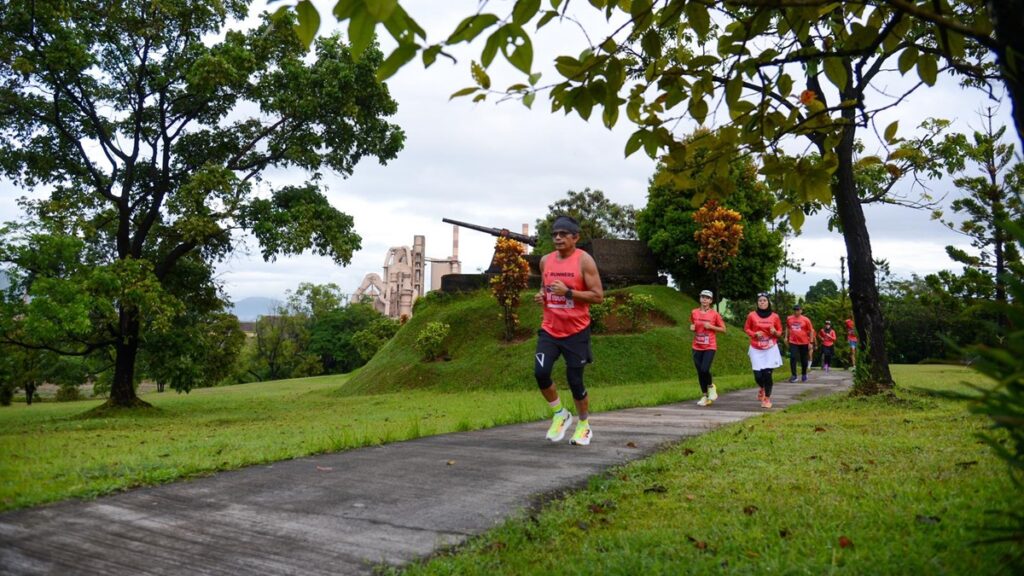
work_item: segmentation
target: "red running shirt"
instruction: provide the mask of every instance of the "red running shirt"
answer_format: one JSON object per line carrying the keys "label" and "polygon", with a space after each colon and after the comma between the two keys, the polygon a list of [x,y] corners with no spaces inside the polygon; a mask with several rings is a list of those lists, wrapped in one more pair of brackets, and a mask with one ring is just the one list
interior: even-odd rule
{"label": "red running shirt", "polygon": [[724,327],[724,321],[718,312],[712,309],[705,312],[698,308],[691,311],[690,321],[695,327],[692,349],[698,351],[717,350],[716,335],[716,331],[709,330],[704,327],[705,321],[713,326]]}
{"label": "red running shirt", "polygon": [[814,332],[813,326],[810,320],[806,316],[802,315],[798,317],[794,315],[787,316],[788,338],[788,342],[792,344],[801,345],[805,345],[809,344]]}
{"label": "red running shirt", "polygon": [[837,337],[836,332],[832,329],[828,329],[822,328],[818,333],[818,334],[822,341],[823,346],[833,346],[835,341]]}
{"label": "red running shirt", "polygon": [[557,280],[561,280],[571,291],[586,291],[580,260],[582,251],[577,248],[568,258],[560,259],[557,252],[552,252],[545,258],[542,278],[545,302],[541,328],[555,338],[564,338],[579,333],[590,325],[589,304],[552,293],[550,287]]}
{"label": "red running shirt", "polygon": [[[745,323],[744,330],[750,338],[750,346],[756,349],[766,350],[777,344],[777,338],[773,336],[770,329],[774,327],[777,332],[782,333],[782,324],[780,318],[777,313],[772,312],[767,318],[762,318],[755,312],[750,312]],[[764,334],[757,334],[758,330]]]}
{"label": "red running shirt", "polygon": [[857,332],[855,328],[854,323],[852,319],[847,319],[845,323],[847,331],[847,338],[848,342],[858,342]]}

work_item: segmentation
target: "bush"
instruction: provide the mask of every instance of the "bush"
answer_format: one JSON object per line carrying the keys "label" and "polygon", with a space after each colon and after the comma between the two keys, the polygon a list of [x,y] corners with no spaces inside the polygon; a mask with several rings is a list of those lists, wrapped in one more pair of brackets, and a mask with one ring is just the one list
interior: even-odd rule
{"label": "bush", "polygon": [[613,299],[607,299],[599,304],[590,304],[591,329],[593,333],[601,333],[607,331],[607,319],[613,313]]}
{"label": "bush", "polygon": [[620,305],[620,309],[622,313],[629,321],[632,331],[637,332],[646,330],[650,324],[649,315],[654,309],[654,301],[652,296],[644,294],[629,293]]}
{"label": "bush", "polygon": [[61,385],[55,396],[55,400],[59,402],[74,401],[81,399],[81,397],[78,386],[74,385]]}
{"label": "bush", "polygon": [[450,332],[450,325],[440,322],[435,321],[427,324],[420,332],[417,336],[415,346],[422,354],[424,359],[430,361],[434,360],[442,355],[445,350],[445,342]]}

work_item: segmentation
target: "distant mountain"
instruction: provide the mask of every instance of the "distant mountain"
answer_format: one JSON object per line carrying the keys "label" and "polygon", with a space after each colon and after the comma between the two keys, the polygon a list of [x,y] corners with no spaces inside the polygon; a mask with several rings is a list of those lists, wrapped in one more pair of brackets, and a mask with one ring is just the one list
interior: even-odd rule
{"label": "distant mountain", "polygon": [[241,300],[234,304],[230,310],[241,322],[252,322],[257,320],[259,316],[270,315],[275,313],[276,308],[282,304],[282,302],[273,298],[257,297],[249,297]]}

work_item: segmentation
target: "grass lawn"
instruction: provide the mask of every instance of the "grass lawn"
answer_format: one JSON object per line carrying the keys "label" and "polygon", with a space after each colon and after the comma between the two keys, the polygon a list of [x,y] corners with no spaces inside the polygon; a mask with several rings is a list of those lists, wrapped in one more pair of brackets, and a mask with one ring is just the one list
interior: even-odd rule
{"label": "grass lawn", "polygon": [[618,574],[751,573],[810,574],[1013,574],[1005,562],[1008,555],[1023,552],[1007,546],[973,543],[992,534],[981,528],[996,522],[986,511],[1021,508],[1020,491],[1012,486],[1005,467],[975,435],[986,427],[984,419],[966,413],[964,404],[907,392],[906,387],[961,390],[964,379],[983,385],[985,379],[968,370],[949,366],[893,367],[897,380],[905,387],[897,403],[882,399],[824,398],[742,422],[684,442],[653,457],[614,470],[589,482],[589,487],[517,518],[460,548],[408,569],[406,574]]}
{"label": "grass lawn", "polygon": [[[320,377],[195,390],[185,396],[170,392],[141,395],[158,409],[102,418],[82,418],[82,414],[101,403],[97,400],[63,403],[16,404],[0,410],[0,511],[76,497],[87,498],[130,487],[166,482],[190,476],[314,454],[438,434],[541,419],[547,416],[547,405],[536,389],[528,356],[524,359],[522,385],[519,390],[444,392],[421,390],[369,395],[349,395],[344,392],[347,376]],[[691,380],[622,385],[592,386],[592,410],[598,411],[699,398],[699,387]],[[715,378],[721,391],[753,386],[750,377],[728,376]],[[563,384],[562,397],[572,398]]]}

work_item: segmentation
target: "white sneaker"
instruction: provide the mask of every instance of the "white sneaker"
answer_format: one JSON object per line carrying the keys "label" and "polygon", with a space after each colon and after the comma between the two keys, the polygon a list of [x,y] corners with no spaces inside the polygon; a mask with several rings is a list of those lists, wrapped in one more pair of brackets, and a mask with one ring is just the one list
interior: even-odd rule
{"label": "white sneaker", "polygon": [[710,386],[709,384],[708,399],[711,402],[717,400],[718,394],[715,385],[711,384]]}
{"label": "white sneaker", "polygon": [[702,406],[702,407],[710,405],[713,402],[705,395],[697,402],[698,406]]}

